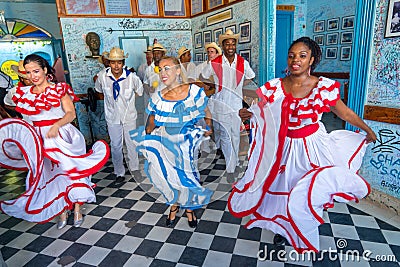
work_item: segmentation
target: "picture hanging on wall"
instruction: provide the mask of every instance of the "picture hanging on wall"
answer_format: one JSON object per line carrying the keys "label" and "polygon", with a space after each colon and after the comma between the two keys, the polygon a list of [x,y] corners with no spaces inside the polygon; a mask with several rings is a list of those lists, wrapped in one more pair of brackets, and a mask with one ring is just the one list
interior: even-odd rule
{"label": "picture hanging on wall", "polygon": [[400,0],[390,0],[389,2],[389,6],[387,15],[385,31],[385,37],[396,37],[400,36]]}
{"label": "picture hanging on wall", "polygon": [[239,39],[239,43],[245,43],[250,42],[251,36],[251,22],[250,21],[243,23],[239,24],[239,34],[240,32]]}
{"label": "picture hanging on wall", "polygon": [[218,44],[219,35],[223,33],[223,29],[221,28],[217,29],[215,29],[213,33],[214,33],[214,41]]}
{"label": "picture hanging on wall", "polygon": [[198,62],[202,62],[203,60],[203,53],[196,53],[195,56],[195,61]]}
{"label": "picture hanging on wall", "polygon": [[322,35],[314,35],[314,40],[317,44],[321,46],[324,45],[324,34],[320,34]]}
{"label": "picture hanging on wall", "polygon": [[343,46],[342,45],[341,50],[340,60],[345,61],[350,60],[351,58],[351,46]]}
{"label": "picture hanging on wall", "polygon": [[212,42],[211,31],[204,31],[203,36],[204,34],[204,45],[205,45]]}
{"label": "picture hanging on wall", "polygon": [[327,45],[331,45],[338,44],[338,33],[329,33],[331,34],[327,34],[326,46]]}
{"label": "picture hanging on wall", "polygon": [[233,33],[236,34],[236,25],[233,25],[225,27],[225,33],[228,29],[232,30]]}
{"label": "picture hanging on wall", "polygon": [[158,16],[158,1],[154,0],[138,0],[138,11],[140,15],[151,15]]}
{"label": "picture hanging on wall", "polygon": [[196,33],[194,35],[194,40],[195,48],[201,48],[203,46],[202,37],[202,33],[200,32]]}
{"label": "picture hanging on wall", "polygon": [[210,9],[214,8],[223,4],[223,0],[208,0],[208,9]]}
{"label": "picture hanging on wall", "polygon": [[239,55],[249,62],[250,66],[251,64],[251,50],[249,49],[244,49],[246,50],[241,50],[239,51]]}
{"label": "picture hanging on wall", "polygon": [[323,32],[325,29],[325,21],[323,20],[321,21],[315,21],[314,24],[314,32]]}
{"label": "picture hanging on wall", "polygon": [[353,39],[353,32],[342,32],[341,35],[341,44],[351,44]]}
{"label": "picture hanging on wall", "polygon": [[344,30],[349,29],[353,29],[354,27],[354,16],[347,16],[342,18],[342,29]]}
{"label": "picture hanging on wall", "polygon": [[201,0],[191,0],[191,14],[192,16],[200,13],[203,12],[203,1]]}
{"label": "picture hanging on wall", "polygon": [[328,19],[327,22],[327,29],[328,31],[337,30],[339,29],[339,18],[335,18],[331,19]]}
{"label": "picture hanging on wall", "polygon": [[326,47],[326,51],[325,58],[328,59],[336,59],[337,57],[337,47]]}

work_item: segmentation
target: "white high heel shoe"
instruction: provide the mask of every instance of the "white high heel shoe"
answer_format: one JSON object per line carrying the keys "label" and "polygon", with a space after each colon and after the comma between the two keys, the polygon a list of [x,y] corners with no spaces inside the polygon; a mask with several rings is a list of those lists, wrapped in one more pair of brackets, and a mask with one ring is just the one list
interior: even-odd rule
{"label": "white high heel shoe", "polygon": [[[84,219],[83,214],[79,211],[74,211],[74,222],[73,226],[76,227],[80,227],[84,221]],[[81,219],[77,219],[79,218],[79,215],[81,215]]]}
{"label": "white high heel shoe", "polygon": [[[70,212],[69,210],[64,210],[60,216],[59,221],[57,223],[57,229],[60,230],[66,226],[67,224],[68,216]],[[62,220],[61,217],[63,215],[65,215],[65,220]]]}

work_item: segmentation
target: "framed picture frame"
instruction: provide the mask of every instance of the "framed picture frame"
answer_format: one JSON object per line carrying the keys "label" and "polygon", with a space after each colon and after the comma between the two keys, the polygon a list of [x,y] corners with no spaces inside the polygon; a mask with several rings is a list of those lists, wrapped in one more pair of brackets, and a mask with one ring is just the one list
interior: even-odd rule
{"label": "framed picture frame", "polygon": [[327,29],[328,31],[339,30],[339,18],[331,18],[333,19],[328,19],[327,22]]}
{"label": "framed picture frame", "polygon": [[224,1],[222,0],[207,0],[207,5],[208,9],[212,9],[217,7],[223,5]]}
{"label": "framed picture frame", "polygon": [[129,37],[119,37],[119,44],[120,48],[124,50],[124,52],[129,54],[130,56],[129,57],[125,59],[125,62],[126,66],[132,67],[137,70],[138,68],[146,59],[145,53],[142,52],[147,50],[147,48],[149,44],[149,37],[145,36],[133,36]]}
{"label": "framed picture frame", "polygon": [[159,15],[158,10],[159,10],[158,5],[158,1],[156,0],[138,0],[138,11],[139,15],[153,16],[157,16]]}
{"label": "framed picture frame", "polygon": [[327,59],[336,59],[337,57],[337,49],[338,51],[337,47],[326,47],[326,48],[325,52],[326,50],[325,57]]}
{"label": "framed picture frame", "polygon": [[250,42],[251,36],[251,21],[247,21],[249,22],[246,22],[239,24],[239,34],[240,32],[239,39],[239,43],[245,43]]}
{"label": "framed picture frame", "polygon": [[221,28],[217,29],[216,28],[213,32],[214,36],[214,42],[216,42],[218,44],[219,35],[223,33],[223,29]]}
{"label": "framed picture frame", "polygon": [[204,31],[203,34],[204,45],[205,45],[212,42],[212,39],[211,32],[209,29],[208,31]]}
{"label": "framed picture frame", "polygon": [[314,37],[313,37],[315,42],[320,46],[324,45],[324,34],[319,34],[321,35],[314,35]]}
{"label": "framed picture frame", "polygon": [[185,0],[163,0],[163,2],[164,16],[168,17],[181,17],[186,15],[185,4]]}
{"label": "framed picture frame", "polygon": [[208,56],[207,53],[204,53],[203,61],[207,61],[208,60]]}
{"label": "framed picture frame", "polygon": [[245,50],[241,50],[239,51],[239,55],[249,62],[250,66],[251,64],[251,50],[249,49],[243,49]]}
{"label": "framed picture frame", "polygon": [[195,53],[195,61],[198,62],[203,62],[204,61],[203,57],[203,53]]}
{"label": "framed picture frame", "polygon": [[98,0],[81,0],[78,6],[75,2],[77,1],[68,0],[64,1],[65,6],[65,10],[67,15],[85,15],[89,16],[94,15],[101,15],[100,1]]}
{"label": "framed picture frame", "polygon": [[203,12],[203,0],[191,0],[191,15],[193,16],[199,14]]}
{"label": "framed picture frame", "polygon": [[194,34],[194,44],[195,48],[201,48],[203,45],[202,37],[203,37],[201,32],[198,32]]}
{"label": "framed picture frame", "polygon": [[385,38],[392,37],[396,37],[400,36],[400,0],[390,0],[389,3],[386,21],[385,32]]}
{"label": "framed picture frame", "polygon": [[207,26],[210,26],[215,24],[220,23],[224,21],[231,20],[232,18],[232,8],[230,8],[228,9],[214,14],[206,17],[206,22]]}
{"label": "framed picture frame", "polygon": [[326,45],[333,45],[338,44],[338,41],[339,35],[336,31],[336,33],[331,33],[327,34],[326,41]]}
{"label": "framed picture frame", "polygon": [[323,20],[319,21],[315,21],[314,23],[314,27],[313,30],[315,33],[319,32],[323,32],[325,29],[325,21]]}
{"label": "framed picture frame", "polygon": [[236,34],[236,25],[232,25],[225,27],[225,33],[228,29],[232,30],[233,33]]}
{"label": "framed picture frame", "polygon": [[352,29],[354,28],[354,16],[346,16],[342,18],[342,25],[341,29],[343,30]]}
{"label": "framed picture frame", "polygon": [[341,44],[351,44],[353,40],[353,32],[341,32]]}
{"label": "framed picture frame", "polygon": [[345,61],[347,61],[351,59],[351,48],[352,50],[351,46],[343,46],[341,47],[340,60]]}

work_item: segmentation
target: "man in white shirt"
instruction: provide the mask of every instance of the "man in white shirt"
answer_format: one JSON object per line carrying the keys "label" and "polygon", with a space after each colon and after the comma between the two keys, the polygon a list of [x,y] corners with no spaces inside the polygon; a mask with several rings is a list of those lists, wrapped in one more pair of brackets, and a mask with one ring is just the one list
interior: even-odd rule
{"label": "man in white shirt", "polygon": [[144,51],[144,52],[146,56],[146,62],[140,65],[138,69],[137,74],[141,80],[142,81],[143,81],[148,67],[152,64],[153,60],[152,46],[148,46],[146,51]]}
{"label": "man in white shirt", "polygon": [[231,178],[239,161],[238,157],[240,138],[240,130],[241,120],[237,112],[242,108],[242,102],[243,94],[242,89],[244,84],[248,83],[255,75],[248,62],[236,53],[236,45],[239,35],[234,33],[230,30],[227,30],[226,33],[219,35],[219,41],[223,51],[223,55],[219,56],[214,59],[203,69],[201,74],[205,78],[213,77],[216,85],[216,92],[210,100],[210,107],[214,121],[214,133],[220,137],[220,146],[226,161],[226,171]]}
{"label": "man in white shirt", "polygon": [[191,50],[187,48],[183,45],[178,51],[178,58],[180,62],[182,74],[186,79],[189,83],[195,82],[196,78],[196,65],[192,62],[191,61]]}
{"label": "man in white shirt", "polygon": [[138,155],[136,151],[136,147],[130,139],[129,131],[136,129],[137,112],[135,106],[135,94],[141,96],[143,93],[143,86],[138,76],[134,73],[129,71],[125,65],[125,60],[129,54],[124,55],[124,51],[117,47],[113,47],[110,51],[106,58],[110,61],[110,66],[100,72],[95,84],[95,90],[104,95],[104,103],[105,117],[111,142],[111,154],[114,167],[114,172],[116,176],[116,185],[120,185],[125,179],[125,168],[123,164],[123,143],[124,139],[127,148],[128,164],[129,171],[134,172],[139,170],[139,166]]}

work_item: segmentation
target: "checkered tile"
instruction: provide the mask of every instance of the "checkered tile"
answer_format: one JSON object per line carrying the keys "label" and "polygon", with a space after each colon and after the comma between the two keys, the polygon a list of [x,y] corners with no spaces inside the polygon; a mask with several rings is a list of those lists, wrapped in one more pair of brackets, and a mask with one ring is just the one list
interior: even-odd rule
{"label": "checkered tile", "polygon": [[[227,194],[231,187],[224,174],[224,160],[213,154],[207,154],[199,159],[203,185],[216,191],[212,202],[206,207],[197,211],[199,222],[197,228],[193,229],[188,226],[186,216],[182,210],[177,213],[177,221],[174,228],[165,227],[165,223],[168,207],[163,203],[161,195],[150,185],[148,179],[134,178],[127,173],[125,182],[121,187],[114,186],[111,161],[97,174],[92,177],[96,185],[97,202],[84,205],[85,220],[81,228],[72,228],[72,218],[69,218],[68,226],[61,230],[57,230],[55,221],[44,224],[35,224],[0,214],[0,246],[2,254],[8,266],[61,266],[59,261],[68,259],[71,263],[67,266],[231,266],[398,266],[397,262],[380,262],[374,261],[377,255],[393,255],[400,260],[400,232],[398,228],[361,210],[356,206],[336,203],[335,207],[323,215],[327,223],[320,226],[321,249],[338,249],[330,258],[294,260],[288,257],[294,252],[291,246],[277,246],[272,244],[273,233],[257,228],[249,230],[242,227],[249,218],[240,219],[233,217],[227,210]],[[24,191],[25,173],[0,169],[0,199],[12,199]],[[360,255],[367,250],[371,251],[371,260],[348,261],[339,259],[349,251],[357,251]],[[273,250],[286,252],[287,262],[276,254],[264,255],[265,249],[268,253]],[[241,173],[246,166],[245,157],[241,157]],[[345,246],[339,247],[340,242],[346,242]]]}

